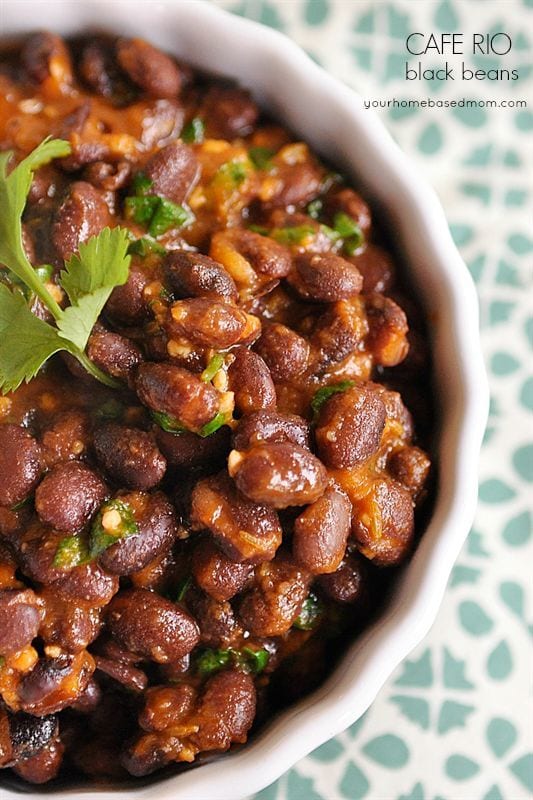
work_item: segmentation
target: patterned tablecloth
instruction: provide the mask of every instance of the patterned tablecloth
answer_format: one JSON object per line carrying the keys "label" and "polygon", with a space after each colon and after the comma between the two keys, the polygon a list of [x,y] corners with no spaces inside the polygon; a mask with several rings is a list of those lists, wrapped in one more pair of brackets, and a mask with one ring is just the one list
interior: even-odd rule
{"label": "patterned tablecloth", "polygon": [[[533,229],[531,216],[533,187],[533,84],[532,80],[533,0],[244,0],[217,0],[218,5],[286,32],[331,72],[358,89],[365,98],[472,98],[502,101],[529,99],[528,108],[390,108],[379,112],[392,134],[433,183],[445,207],[451,230],[477,285],[481,307],[482,340],[491,386],[491,410],[480,464],[480,499],[476,520],[451,577],[444,602],[431,633],[391,677],[368,712],[355,725],[315,751],[254,800],[527,800],[533,796],[533,710],[530,701],[532,655],[531,592],[531,485],[533,478],[533,379],[531,375],[533,327],[531,315]],[[507,32],[514,47],[504,58],[464,56],[468,68],[519,69],[519,80],[461,82],[405,81],[405,37],[411,32],[464,32],[465,40],[475,32]]]}

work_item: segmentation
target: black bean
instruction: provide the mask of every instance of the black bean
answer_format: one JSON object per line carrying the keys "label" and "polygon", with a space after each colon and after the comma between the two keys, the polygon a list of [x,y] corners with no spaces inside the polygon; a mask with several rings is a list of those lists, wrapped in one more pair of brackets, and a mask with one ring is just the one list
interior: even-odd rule
{"label": "black bean", "polygon": [[99,463],[111,480],[118,484],[131,489],[146,490],[150,489],[157,485],[165,475],[166,467],[166,460],[156,445],[153,435],[144,431],[115,423],[109,423],[96,430],[94,437],[94,448]]}
{"label": "black bean", "polygon": [[137,531],[124,537],[106,549],[100,557],[99,562],[104,569],[113,574],[128,575],[144,568],[154,559],[171,546],[176,536],[177,530],[176,516],[173,507],[162,492],[151,494],[137,492],[120,495],[119,499],[132,509]]}
{"label": "black bean", "polygon": [[76,531],[81,529],[93,516],[107,495],[107,487],[100,477],[88,467],[78,462],[71,461],[55,466],[46,476],[37,489],[35,497],[35,504],[36,510],[42,522],[60,531]]}
{"label": "black bean", "polygon": [[23,428],[13,424],[0,424],[0,505],[9,507],[17,504],[26,498],[33,491],[41,476],[43,469],[41,448],[35,439]]}
{"label": "black bean", "polygon": [[6,589],[0,589],[0,655],[14,654],[30,644],[37,634],[43,614],[43,610],[34,592],[30,590]]}
{"label": "black bean", "polygon": [[199,641],[199,631],[196,622],[183,608],[158,595],[143,589],[134,589],[121,592],[110,604],[107,613],[107,623],[111,634],[120,644],[146,658],[162,664],[174,661],[191,651]]}

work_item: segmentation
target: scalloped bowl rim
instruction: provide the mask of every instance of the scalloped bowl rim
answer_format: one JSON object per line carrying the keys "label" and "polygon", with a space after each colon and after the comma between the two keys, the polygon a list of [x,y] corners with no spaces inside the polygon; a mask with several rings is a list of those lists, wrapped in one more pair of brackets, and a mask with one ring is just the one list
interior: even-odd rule
{"label": "scalloped bowl rim", "polygon": [[[369,195],[384,209],[405,253],[412,279],[424,301],[431,324],[441,416],[439,452],[439,482],[433,515],[414,555],[404,571],[386,612],[351,645],[327,681],[315,692],[274,718],[247,746],[213,762],[149,785],[119,789],[88,787],[58,790],[61,797],[101,800],[120,800],[127,797],[149,800],[239,800],[269,785],[302,757],[352,724],[364,713],[394,669],[425,636],[437,614],[451,570],[472,522],[476,506],[478,458],[488,411],[488,390],[478,330],[478,303],[473,281],[453,242],[441,205],[431,187],[399,148],[374,113],[363,108],[360,96],[314,63],[296,44],[279,32],[230,14],[205,2],[119,0],[105,3],[100,0],[0,0],[0,34],[18,34],[45,27],[68,35],[94,26],[117,31],[125,35],[140,35],[200,67],[236,78],[323,154],[356,176]],[[43,797],[40,791],[24,793],[3,789],[5,799]]]}

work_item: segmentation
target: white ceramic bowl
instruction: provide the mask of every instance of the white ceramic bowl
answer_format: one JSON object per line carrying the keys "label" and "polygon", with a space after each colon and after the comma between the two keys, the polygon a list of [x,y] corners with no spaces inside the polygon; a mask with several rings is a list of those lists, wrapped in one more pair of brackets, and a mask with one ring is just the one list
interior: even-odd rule
{"label": "white ceramic bowl", "polygon": [[[163,2],[79,0],[3,0],[0,4],[0,30],[3,35],[45,28],[67,35],[92,27],[102,27],[127,35],[139,35],[202,68],[234,77],[253,90],[257,98],[321,153],[357,180],[368,196],[384,210],[409,267],[409,280],[417,286],[425,304],[431,328],[442,417],[439,452],[439,486],[433,518],[401,580],[386,613],[351,646],[329,680],[311,695],[279,716],[256,738],[243,749],[217,761],[149,786],[121,791],[93,789],[65,791],[61,796],[114,800],[129,798],[168,800],[239,800],[267,786],[306,754],[353,723],[367,709],[394,668],[424,637],[436,616],[453,565],[472,522],[476,504],[478,456],[488,408],[488,393],[479,340],[477,300],[472,280],[453,243],[437,196],[392,140],[374,113],[363,108],[361,97],[314,64],[296,45],[279,33],[234,16],[198,0]],[[4,789],[1,796],[8,800],[22,795]],[[25,798],[43,797],[38,790]]]}

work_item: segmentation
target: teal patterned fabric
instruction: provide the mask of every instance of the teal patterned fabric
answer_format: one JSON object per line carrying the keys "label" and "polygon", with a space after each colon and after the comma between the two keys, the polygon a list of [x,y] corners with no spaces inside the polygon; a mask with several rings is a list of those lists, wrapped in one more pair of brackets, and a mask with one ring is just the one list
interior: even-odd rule
{"label": "teal patterned fabric", "polygon": [[482,341],[491,384],[491,409],[480,465],[480,500],[475,524],[454,569],[436,625],[415,652],[397,669],[367,713],[355,725],[315,751],[254,800],[529,800],[533,795],[533,709],[530,699],[532,617],[530,567],[532,554],[531,501],[533,474],[533,388],[532,365],[533,319],[529,314],[533,287],[533,233],[531,219],[533,184],[533,92],[532,77],[533,0],[429,0],[423,3],[406,0],[222,0],[216,4],[286,32],[328,70],[358,89],[365,98],[414,97],[462,98],[465,88],[436,81],[409,87],[403,78],[406,34],[412,31],[507,32],[513,39],[513,52],[503,59],[468,59],[470,68],[519,68],[520,79],[514,83],[478,82],[468,95],[482,99],[529,99],[529,109],[393,109],[380,111],[385,125],[437,189],[445,208],[452,233],[477,285],[481,307]]}

